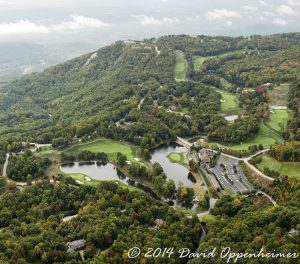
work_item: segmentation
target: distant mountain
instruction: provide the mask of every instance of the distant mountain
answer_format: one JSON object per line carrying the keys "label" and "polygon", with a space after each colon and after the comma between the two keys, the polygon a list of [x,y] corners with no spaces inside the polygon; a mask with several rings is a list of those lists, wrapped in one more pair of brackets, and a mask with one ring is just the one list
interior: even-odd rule
{"label": "distant mountain", "polygon": [[53,65],[57,64],[93,50],[96,46],[86,43],[69,43],[41,45],[39,44],[30,43],[0,42],[0,80],[6,79],[5,80],[22,75],[40,71]]}

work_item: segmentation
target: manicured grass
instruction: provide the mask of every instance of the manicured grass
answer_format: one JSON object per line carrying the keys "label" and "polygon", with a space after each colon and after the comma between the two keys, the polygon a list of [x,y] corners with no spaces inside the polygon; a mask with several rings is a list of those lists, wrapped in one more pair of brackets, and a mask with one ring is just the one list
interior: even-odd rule
{"label": "manicured grass", "polygon": [[80,173],[73,173],[71,174],[65,174],[66,176],[71,177],[74,179],[79,181],[85,184],[85,185],[96,186],[97,186],[97,184],[101,181],[94,180],[89,177],[92,180],[88,181],[84,178],[88,176],[85,175]]}
{"label": "manicured grass", "polygon": [[183,164],[184,162],[184,155],[183,153],[179,153],[173,152],[171,153],[167,156],[170,161],[174,163],[176,163]]}
{"label": "manicured grass", "polygon": [[[88,181],[85,179],[86,175],[78,173],[79,174],[76,173],[72,174],[64,174],[67,176],[72,177],[72,178],[81,182],[85,184],[83,185],[96,186],[102,181],[95,180],[89,177],[87,178],[90,178],[90,181]],[[131,191],[140,191],[141,193],[141,190],[133,186],[129,185],[126,184],[120,181],[116,180],[112,181],[116,183],[120,186],[120,187],[125,188]]]}
{"label": "manicured grass", "polygon": [[230,113],[238,112],[241,110],[239,106],[239,104],[238,99],[236,95],[225,91],[220,89],[215,88],[216,91],[222,95],[222,100],[224,100],[221,104],[221,111],[224,112],[232,112]]}
{"label": "manicured grass", "polygon": [[180,81],[184,81],[186,78],[186,74],[188,66],[188,63],[186,59],[185,58],[185,54],[181,51],[176,51],[176,60],[175,64],[174,71],[175,80]]}
{"label": "manicured grass", "polygon": [[232,51],[223,53],[218,55],[212,56],[204,56],[206,57],[201,56],[197,56],[193,57],[193,60],[194,70],[199,72],[200,71],[202,70],[203,63],[207,60],[220,57],[224,57],[230,55],[239,54],[245,51],[243,50],[235,50],[237,51]]}
{"label": "manicured grass", "polygon": [[[292,117],[292,111],[288,109],[284,109],[282,110],[272,110],[272,111],[266,124],[272,129],[278,132],[280,132],[284,131],[287,125],[288,120]],[[272,113],[273,112],[275,113]]]}
{"label": "manicured grass", "polygon": [[281,142],[282,140],[280,136],[263,124],[261,124],[259,130],[258,134],[252,139],[251,139],[240,144],[232,145],[228,145],[221,143],[210,142],[212,143],[219,146],[221,148],[226,148],[235,150],[239,151],[240,150],[248,150],[249,146],[262,144],[265,147],[270,146],[270,145],[275,143],[276,142]]}
{"label": "manicured grass", "polygon": [[126,155],[129,160],[134,160],[135,155],[134,154],[137,149],[137,147],[135,147],[120,141],[116,141],[108,139],[98,139],[98,140],[81,144],[76,145],[66,150],[65,149],[65,153],[72,154],[77,154],[82,151],[100,152],[104,152],[108,155],[110,160],[115,160],[116,158],[117,153],[119,152]]}
{"label": "manicured grass", "polygon": [[262,162],[256,165],[257,168],[262,171],[265,169],[263,168],[268,168],[272,170],[278,171],[281,175],[287,175],[291,177],[298,177],[296,178],[300,179],[300,162],[282,162],[278,161],[270,156],[266,154],[262,154],[264,155],[261,155],[262,159]]}
{"label": "manicured grass", "polygon": [[286,106],[288,102],[288,96],[289,86],[276,86],[271,90],[268,89],[267,93],[269,101],[269,104],[275,106]]}

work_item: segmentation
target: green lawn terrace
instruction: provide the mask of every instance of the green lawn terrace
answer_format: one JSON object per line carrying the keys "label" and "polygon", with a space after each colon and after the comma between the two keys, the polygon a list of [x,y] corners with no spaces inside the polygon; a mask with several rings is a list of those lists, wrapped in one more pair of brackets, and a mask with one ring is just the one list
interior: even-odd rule
{"label": "green lawn terrace", "polygon": [[262,159],[263,160],[259,163],[255,165],[259,170],[263,172],[265,167],[278,172],[279,172],[280,175],[287,175],[291,177],[295,177],[299,179],[300,179],[300,162],[281,162],[266,154],[262,154],[264,155],[260,155]]}
{"label": "green lawn terrace", "polygon": [[185,54],[181,51],[176,51],[175,54],[175,59],[174,76],[176,81],[185,81],[186,79],[186,75],[188,67],[188,63],[185,57]]}
{"label": "green lawn terrace", "polygon": [[258,145],[262,144],[265,148],[277,142],[282,142],[282,138],[276,133],[265,125],[262,122],[259,128],[259,131],[255,137],[239,144],[228,144],[220,142],[211,141],[207,141],[211,147],[215,146],[220,148],[221,149],[229,149],[237,151],[243,151],[248,150],[249,147],[254,145]]}

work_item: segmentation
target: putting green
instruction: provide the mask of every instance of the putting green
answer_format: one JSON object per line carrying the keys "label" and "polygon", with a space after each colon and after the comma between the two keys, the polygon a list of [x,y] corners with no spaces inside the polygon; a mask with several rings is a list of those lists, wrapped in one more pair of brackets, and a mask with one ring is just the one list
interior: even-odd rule
{"label": "putting green", "polygon": [[271,110],[271,112],[268,121],[266,122],[267,126],[268,126],[275,131],[280,132],[284,131],[287,125],[288,120],[292,117],[292,111],[288,109],[284,109],[282,110]]}
{"label": "putting green", "polygon": [[[81,182],[85,185],[93,186],[97,186],[101,181],[95,180],[90,178],[83,174],[78,173],[74,173],[72,174],[65,174],[65,176],[67,176],[71,177],[76,180]],[[131,191],[140,191],[141,193],[141,190],[133,186],[129,185],[126,184],[120,181],[116,180],[112,181],[116,183],[121,187],[127,189],[128,189]],[[87,180],[88,177],[91,180]]]}
{"label": "putting green", "polygon": [[222,95],[221,110],[221,111],[227,113],[225,112],[235,113],[239,112],[241,109],[239,106],[239,104],[238,99],[236,95],[225,91],[220,89],[214,88],[216,91]]}
{"label": "putting green", "polygon": [[171,152],[168,156],[168,159],[172,162],[182,164],[184,163],[184,155],[181,153],[172,152],[172,154]]}

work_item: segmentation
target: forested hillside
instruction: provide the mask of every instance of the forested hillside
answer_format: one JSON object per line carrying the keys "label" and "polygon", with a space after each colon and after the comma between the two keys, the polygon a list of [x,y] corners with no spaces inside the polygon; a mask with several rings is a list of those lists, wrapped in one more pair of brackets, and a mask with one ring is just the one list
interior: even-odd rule
{"label": "forested hillside", "polygon": [[[132,247],[139,246],[145,253],[149,247],[174,247],[176,251],[183,247],[189,248],[191,251],[196,250],[201,233],[201,225],[196,217],[189,219],[168,206],[152,199],[140,192],[130,192],[119,187],[115,183],[103,182],[97,188],[91,187],[79,187],[69,179],[64,183],[53,186],[46,182],[29,187],[23,192],[14,193],[7,195],[0,200],[0,226],[1,230],[0,237],[0,263],[7,263],[140,263],[143,257],[132,260],[128,258],[127,251]],[[79,253],[68,249],[68,243],[84,239],[84,258],[87,262],[83,262]],[[74,219],[67,220],[63,217],[77,215]],[[183,259],[176,263],[186,263],[187,259]]]}
{"label": "forested hillside", "polygon": [[[255,94],[243,94],[242,104],[245,118],[240,118],[230,125],[218,112],[220,108],[220,94],[211,89],[211,84],[219,83],[221,77],[231,82],[230,90],[235,92],[238,86],[251,86],[265,82],[276,82],[293,81],[299,78],[300,58],[294,55],[298,52],[300,35],[295,33],[270,36],[253,36],[249,38],[211,37],[204,36],[192,37],[183,35],[177,36],[169,36],[137,42],[117,42],[99,50],[93,54],[88,54],[46,70],[42,73],[33,74],[15,81],[1,88],[0,107],[0,134],[2,140],[16,141],[23,140],[51,143],[55,146],[63,146],[72,142],[76,138],[91,136],[106,136],[117,139],[122,138],[147,148],[161,142],[173,140],[176,135],[185,136],[205,133],[214,138],[228,142],[238,142],[243,141],[257,133],[260,120],[266,111],[264,95],[259,92]],[[175,51],[182,50],[188,63],[187,82],[174,82]],[[201,72],[194,72],[193,57],[205,56]]]}

